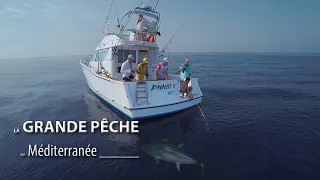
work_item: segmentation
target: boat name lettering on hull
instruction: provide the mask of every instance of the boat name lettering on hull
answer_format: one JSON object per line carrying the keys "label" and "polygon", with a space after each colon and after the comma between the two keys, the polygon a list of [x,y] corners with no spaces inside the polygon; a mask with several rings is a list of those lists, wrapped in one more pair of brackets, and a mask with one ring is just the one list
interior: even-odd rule
{"label": "boat name lettering on hull", "polygon": [[154,90],[162,90],[171,89],[172,85],[173,84],[165,84],[161,85],[152,85],[151,91]]}

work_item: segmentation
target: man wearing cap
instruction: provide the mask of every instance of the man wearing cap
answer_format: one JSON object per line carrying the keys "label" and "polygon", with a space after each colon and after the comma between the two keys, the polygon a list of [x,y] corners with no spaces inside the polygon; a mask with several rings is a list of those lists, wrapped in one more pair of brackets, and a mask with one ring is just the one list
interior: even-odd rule
{"label": "man wearing cap", "polygon": [[177,73],[177,74],[180,73],[180,80],[182,81],[186,81],[184,80],[188,77],[191,78],[192,70],[192,65],[190,64],[190,60],[188,59],[186,59],[184,64],[181,65],[178,72]]}
{"label": "man wearing cap", "polygon": [[125,81],[131,81],[134,77],[135,70],[133,69],[132,65],[132,61],[135,60],[133,55],[129,54],[127,60],[128,61],[126,61],[122,64],[120,72],[122,73],[123,79]]}
{"label": "man wearing cap", "polygon": [[148,76],[148,58],[144,58],[142,62],[138,64],[137,68],[136,69],[137,74],[136,75],[136,80],[139,81],[144,81],[144,76]]}
{"label": "man wearing cap", "polygon": [[165,57],[161,63],[159,63],[156,69],[156,72],[157,80],[168,80],[168,62],[169,62],[167,57]]}

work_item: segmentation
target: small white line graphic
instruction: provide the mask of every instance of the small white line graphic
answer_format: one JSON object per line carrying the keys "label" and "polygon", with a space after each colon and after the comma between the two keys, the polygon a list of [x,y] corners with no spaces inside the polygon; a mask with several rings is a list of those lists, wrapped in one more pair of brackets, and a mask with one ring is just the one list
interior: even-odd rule
{"label": "small white line graphic", "polygon": [[140,157],[138,156],[99,156],[100,159],[137,159]]}

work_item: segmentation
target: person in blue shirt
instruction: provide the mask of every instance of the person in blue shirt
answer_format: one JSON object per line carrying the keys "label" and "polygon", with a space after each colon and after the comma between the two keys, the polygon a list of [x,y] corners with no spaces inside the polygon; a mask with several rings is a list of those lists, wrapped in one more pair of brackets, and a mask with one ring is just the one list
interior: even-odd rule
{"label": "person in blue shirt", "polygon": [[192,65],[190,64],[190,60],[188,59],[186,59],[184,64],[181,65],[178,72],[177,73],[177,74],[180,73],[180,79],[182,82],[186,80],[185,79],[188,77],[191,78],[192,72]]}

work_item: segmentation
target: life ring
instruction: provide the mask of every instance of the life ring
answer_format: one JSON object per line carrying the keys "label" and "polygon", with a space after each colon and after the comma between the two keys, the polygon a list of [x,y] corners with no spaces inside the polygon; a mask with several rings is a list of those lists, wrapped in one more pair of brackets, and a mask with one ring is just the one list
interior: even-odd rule
{"label": "life ring", "polygon": [[154,35],[150,35],[147,40],[148,43],[150,40],[151,37],[152,39],[152,43],[156,42],[155,41],[155,39]]}

